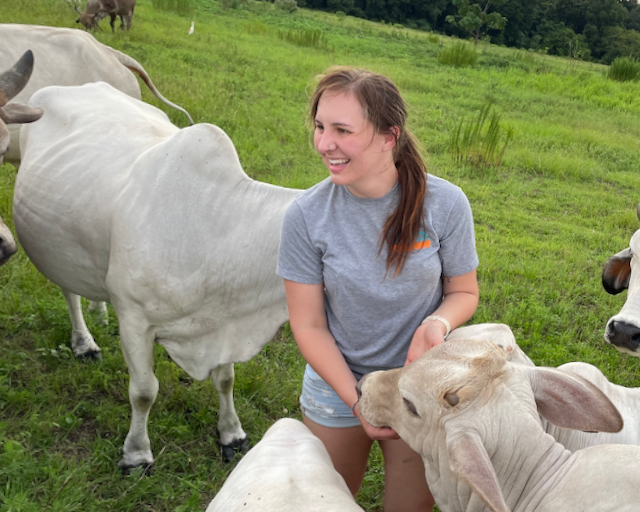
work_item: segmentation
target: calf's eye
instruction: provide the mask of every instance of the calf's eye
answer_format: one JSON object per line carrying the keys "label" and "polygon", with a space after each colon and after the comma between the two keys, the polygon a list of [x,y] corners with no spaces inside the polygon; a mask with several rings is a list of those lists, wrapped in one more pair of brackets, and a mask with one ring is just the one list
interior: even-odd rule
{"label": "calf's eye", "polygon": [[415,416],[420,417],[414,404],[410,401],[403,397],[403,401],[408,410],[411,414]]}

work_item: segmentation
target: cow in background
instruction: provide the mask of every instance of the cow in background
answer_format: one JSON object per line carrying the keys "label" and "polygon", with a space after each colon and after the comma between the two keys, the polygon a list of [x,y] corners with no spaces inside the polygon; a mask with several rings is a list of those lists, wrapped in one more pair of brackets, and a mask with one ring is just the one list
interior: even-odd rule
{"label": "cow in background", "polygon": [[[189,123],[193,125],[193,120],[186,110],[165,98],[154,85],[143,66],[133,58],[98,41],[91,35],[81,30],[65,28],[33,25],[0,24],[0,70],[12,66],[25,51],[31,50],[36,58],[31,78],[21,91],[15,96],[14,101],[26,105],[31,97],[37,90],[50,85],[80,85],[90,82],[103,81],[137,99],[141,99],[141,92],[139,84],[133,73],[140,77],[159,100],[187,116]],[[20,159],[19,142],[20,132],[19,125],[9,126],[11,140],[6,156],[7,161],[18,163]]]}
{"label": "cow in background", "polygon": [[38,270],[63,289],[73,324],[72,347],[77,356],[101,351],[83,322],[79,297],[111,302],[119,321],[121,345],[130,375],[129,388],[132,418],[119,466],[123,471],[154,463],[147,428],[149,413],[160,387],[153,368],[153,344],[162,344],[174,361],[197,381],[211,377],[220,399],[218,430],[225,459],[233,455],[234,448],[248,445],[233,404],[234,363],[246,361],[259,352],[288,318],[283,281],[275,273],[283,213],[299,191],[251,180],[243,171],[233,143],[219,127],[203,123],[179,130],[161,110],[124,94],[104,82],[75,87],[48,87],[34,94],[30,105],[46,110],[43,118],[22,133],[23,160],[16,180],[13,210],[15,227],[21,245]]}
{"label": "cow in background", "polygon": [[113,34],[115,31],[115,22],[116,16],[120,17],[121,23],[120,28],[123,30],[129,30],[131,26],[136,0],[88,0],[86,10],[83,14],[76,6],[76,11],[80,16],[75,22],[80,23],[88,30],[99,28],[98,22],[107,16],[110,16],[110,23]]}

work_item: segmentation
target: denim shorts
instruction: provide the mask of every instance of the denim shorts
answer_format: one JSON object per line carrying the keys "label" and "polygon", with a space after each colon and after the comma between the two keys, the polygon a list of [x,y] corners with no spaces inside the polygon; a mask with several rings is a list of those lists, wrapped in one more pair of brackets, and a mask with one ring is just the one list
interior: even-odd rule
{"label": "denim shorts", "polygon": [[343,428],[356,427],[361,425],[360,420],[351,412],[351,406],[346,404],[326,382],[308,365],[305,370],[300,398],[300,404],[302,412],[308,419],[322,426],[336,428]]}

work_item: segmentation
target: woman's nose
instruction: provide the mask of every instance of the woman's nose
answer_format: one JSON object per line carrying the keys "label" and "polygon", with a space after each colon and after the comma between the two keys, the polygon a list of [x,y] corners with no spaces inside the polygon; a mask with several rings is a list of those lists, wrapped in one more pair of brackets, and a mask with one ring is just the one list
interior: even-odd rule
{"label": "woman's nose", "polygon": [[336,149],[336,145],[330,136],[326,132],[321,135],[317,143],[316,147],[319,152],[323,153],[334,150]]}

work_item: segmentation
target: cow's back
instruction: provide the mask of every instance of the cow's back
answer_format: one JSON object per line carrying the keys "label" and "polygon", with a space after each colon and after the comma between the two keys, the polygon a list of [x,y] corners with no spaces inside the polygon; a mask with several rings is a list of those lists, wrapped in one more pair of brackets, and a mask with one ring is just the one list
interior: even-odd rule
{"label": "cow's back", "polygon": [[[34,52],[34,68],[31,78],[23,90],[12,101],[26,104],[34,93],[41,88],[52,85],[80,85],[91,82],[104,81],[131,96],[140,99],[141,95],[139,84],[133,73],[120,63],[112,51],[89,34],[81,30],[75,29],[34,25],[0,24],[0,69],[8,69],[28,48]],[[12,142],[6,157],[10,162],[19,160],[18,145],[19,125],[9,125]]]}
{"label": "cow's back", "polygon": [[38,123],[32,123],[22,134],[21,148],[23,159],[16,181],[14,200],[14,220],[19,240],[30,258],[39,270],[55,283],[82,296],[96,300],[108,300],[104,283],[109,260],[112,218],[120,197],[127,186],[134,163],[141,153],[178,130],[160,110],[121,93],[104,83],[73,87],[51,87],[39,90],[29,102],[44,109],[45,113]]}

